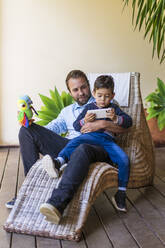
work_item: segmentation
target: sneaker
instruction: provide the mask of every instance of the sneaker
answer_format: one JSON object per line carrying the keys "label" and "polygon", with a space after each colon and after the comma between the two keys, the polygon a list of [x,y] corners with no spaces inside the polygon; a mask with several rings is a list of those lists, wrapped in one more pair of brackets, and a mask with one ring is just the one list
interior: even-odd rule
{"label": "sneaker", "polygon": [[60,171],[63,172],[64,172],[65,168],[67,167],[67,163],[64,164],[60,167]]}
{"label": "sneaker", "polygon": [[11,209],[13,208],[16,200],[15,196],[13,199],[5,204],[6,208]]}
{"label": "sneaker", "polygon": [[114,206],[118,211],[127,212],[126,207],[126,202],[125,204],[126,196],[126,192],[121,190],[118,190],[116,194],[114,194],[116,195],[111,198],[113,199],[111,199]]}
{"label": "sneaker", "polygon": [[40,207],[40,211],[46,218],[46,220],[55,224],[58,224],[60,220],[62,215],[61,214],[57,208],[49,203],[43,203]]}
{"label": "sneaker", "polygon": [[42,159],[42,168],[47,172],[50,177],[54,178],[58,178],[59,176],[59,169],[61,164],[60,163],[58,160],[53,160],[49,155],[45,155]]}

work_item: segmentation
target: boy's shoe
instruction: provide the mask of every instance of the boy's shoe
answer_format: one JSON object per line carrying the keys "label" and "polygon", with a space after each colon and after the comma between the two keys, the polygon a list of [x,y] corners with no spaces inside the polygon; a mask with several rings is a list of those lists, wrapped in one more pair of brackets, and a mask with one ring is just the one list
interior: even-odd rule
{"label": "boy's shoe", "polygon": [[62,215],[61,214],[57,208],[49,203],[43,203],[43,205],[42,203],[40,207],[40,211],[45,217],[46,215],[46,220],[55,224],[58,224],[60,220]]}
{"label": "boy's shoe", "polygon": [[116,194],[114,194],[116,195],[111,198],[113,199],[111,199],[114,206],[118,211],[127,212],[125,200],[126,200],[126,192],[121,190],[118,190]]}
{"label": "boy's shoe", "polygon": [[61,165],[59,161],[57,160],[53,160],[49,155],[45,155],[42,159],[42,167],[45,171],[46,169],[46,171],[50,177],[54,178],[58,178],[59,176],[59,169]]}
{"label": "boy's shoe", "polygon": [[11,209],[13,208],[16,200],[15,196],[13,199],[5,204],[6,208]]}

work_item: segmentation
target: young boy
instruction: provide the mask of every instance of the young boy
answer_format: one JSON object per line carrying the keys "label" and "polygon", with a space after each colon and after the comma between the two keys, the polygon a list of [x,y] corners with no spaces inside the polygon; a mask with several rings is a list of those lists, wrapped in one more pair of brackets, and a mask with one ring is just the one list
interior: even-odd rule
{"label": "young boy", "polygon": [[[118,165],[118,190],[114,197],[112,197],[112,202],[116,209],[120,211],[126,212],[126,206],[125,202],[126,196],[126,189],[129,177],[129,158],[125,153],[115,142],[114,134],[101,129],[96,132],[85,133],[71,140],[59,154],[57,158],[53,160],[52,166],[47,166],[43,160],[44,168],[51,177],[58,177],[59,173],[60,167],[64,164],[69,160],[72,153],[80,144],[85,143],[101,146],[106,150],[109,155],[110,160],[114,163]],[[105,108],[109,108],[106,114],[106,118],[105,119],[113,122],[117,125],[121,126],[125,128],[129,128],[132,124],[132,118],[125,113],[115,104],[111,102],[115,95],[114,90],[114,82],[112,76],[102,75],[97,78],[94,85],[93,95],[95,99],[95,102],[88,104],[73,124],[76,131],[81,131],[82,126],[86,123],[95,121],[96,117],[94,113],[88,113],[88,110],[101,109]],[[44,204],[40,208],[41,213],[45,215]]]}

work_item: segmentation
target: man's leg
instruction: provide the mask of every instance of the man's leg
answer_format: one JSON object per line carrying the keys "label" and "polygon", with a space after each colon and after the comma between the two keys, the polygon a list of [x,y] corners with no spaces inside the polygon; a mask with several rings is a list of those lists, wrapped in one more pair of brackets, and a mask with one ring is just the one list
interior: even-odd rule
{"label": "man's leg", "polygon": [[34,163],[38,160],[39,156],[39,152],[40,153],[44,155],[48,154],[52,157],[56,157],[63,147],[68,143],[68,139],[64,138],[49,130],[43,127],[33,123],[32,125],[27,128],[23,127],[20,128],[19,136],[20,148],[21,153],[24,167],[24,170],[25,176]]}
{"label": "man's leg", "polygon": [[[49,154],[52,158],[57,156],[61,149],[67,144],[69,140],[60,136],[53,132],[45,128],[34,123],[32,125],[27,128],[23,127],[23,125],[20,129],[19,134],[20,149],[22,157],[24,169],[24,171],[25,177],[34,163],[38,160],[39,156],[39,152],[40,153],[44,155]],[[5,204],[7,208],[13,208],[16,199],[14,197],[13,199]]]}
{"label": "man's leg", "polygon": [[[76,149],[71,156],[70,160],[68,163],[68,165],[65,170],[58,188],[54,189],[50,198],[48,199],[47,204],[55,207],[55,210],[57,210],[62,214],[67,205],[73,197],[74,194],[77,190],[79,186],[87,175],[88,173],[89,167],[91,163],[98,161],[109,161],[109,157],[106,151],[102,148],[101,147],[87,144],[83,144],[76,148]],[[50,216],[45,214],[45,204],[41,205],[40,211],[47,216],[47,219],[51,221]]]}

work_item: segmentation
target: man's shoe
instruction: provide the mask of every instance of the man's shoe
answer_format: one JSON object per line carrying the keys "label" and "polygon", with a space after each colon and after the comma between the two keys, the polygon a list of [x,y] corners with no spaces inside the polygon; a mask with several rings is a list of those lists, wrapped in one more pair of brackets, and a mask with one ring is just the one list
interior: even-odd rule
{"label": "man's shoe", "polygon": [[60,220],[62,215],[61,214],[57,208],[49,203],[43,203],[40,207],[40,211],[45,217],[46,215],[46,220],[55,224],[58,224]]}
{"label": "man's shoe", "polygon": [[113,199],[111,199],[114,206],[118,211],[127,212],[125,200],[126,200],[126,192],[121,190],[118,190],[116,194],[114,194],[116,195],[111,198]]}
{"label": "man's shoe", "polygon": [[67,163],[63,164],[60,168],[60,172],[61,170],[62,174],[67,166]]}
{"label": "man's shoe", "polygon": [[49,155],[45,155],[42,159],[42,167],[45,171],[46,169],[46,171],[50,177],[54,178],[58,178],[59,176],[59,169],[61,164],[59,164],[61,163],[57,161],[59,160],[53,160]]}
{"label": "man's shoe", "polygon": [[5,204],[6,208],[11,209],[13,208],[16,200],[15,196],[13,199]]}

